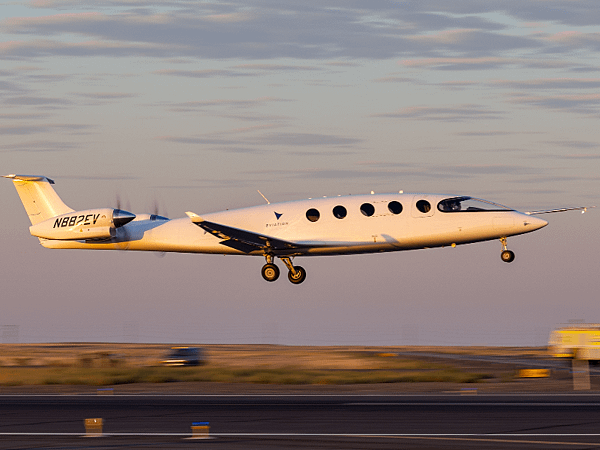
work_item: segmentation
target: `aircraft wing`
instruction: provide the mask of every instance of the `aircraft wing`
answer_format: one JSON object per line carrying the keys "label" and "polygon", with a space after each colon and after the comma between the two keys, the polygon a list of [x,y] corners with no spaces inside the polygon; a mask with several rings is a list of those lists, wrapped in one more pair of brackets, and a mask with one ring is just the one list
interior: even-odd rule
{"label": "aircraft wing", "polygon": [[194,224],[217,237],[223,239],[220,243],[224,245],[246,253],[250,253],[257,250],[269,250],[278,253],[282,251],[306,248],[306,246],[298,245],[288,241],[282,240],[252,232],[204,220],[203,218],[192,212],[185,212]]}
{"label": "aircraft wing", "polygon": [[562,208],[550,210],[543,210],[537,211],[525,212],[525,214],[530,215],[535,215],[553,213],[569,211],[576,210],[581,210],[583,214],[584,213],[586,212],[588,208],[595,208],[595,206],[591,206],[587,207],[572,207]]}

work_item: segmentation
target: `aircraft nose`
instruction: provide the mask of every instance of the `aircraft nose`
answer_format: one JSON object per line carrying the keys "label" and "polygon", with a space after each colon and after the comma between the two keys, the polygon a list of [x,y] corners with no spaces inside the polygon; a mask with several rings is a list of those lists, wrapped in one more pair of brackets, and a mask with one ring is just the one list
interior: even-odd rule
{"label": "aircraft nose", "polygon": [[532,231],[545,227],[548,223],[548,222],[542,219],[528,215],[527,215],[525,219],[523,221],[524,226],[526,227],[528,231]]}

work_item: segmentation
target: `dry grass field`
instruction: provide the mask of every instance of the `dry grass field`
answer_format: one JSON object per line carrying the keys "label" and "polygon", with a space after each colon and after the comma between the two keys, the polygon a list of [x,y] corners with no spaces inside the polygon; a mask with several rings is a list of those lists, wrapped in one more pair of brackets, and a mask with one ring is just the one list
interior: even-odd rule
{"label": "dry grass field", "polygon": [[478,347],[370,347],[348,346],[313,347],[264,345],[196,345],[203,349],[207,363],[199,367],[165,367],[159,364],[173,346],[163,344],[65,343],[61,344],[0,344],[0,387],[33,386],[127,386],[145,384],[155,385],[204,383],[225,385],[322,386],[435,384],[448,383],[455,385],[485,382],[507,383],[515,380],[516,367],[476,363],[460,359],[431,358],[430,354],[501,356],[512,358],[542,358],[546,356],[546,348]]}

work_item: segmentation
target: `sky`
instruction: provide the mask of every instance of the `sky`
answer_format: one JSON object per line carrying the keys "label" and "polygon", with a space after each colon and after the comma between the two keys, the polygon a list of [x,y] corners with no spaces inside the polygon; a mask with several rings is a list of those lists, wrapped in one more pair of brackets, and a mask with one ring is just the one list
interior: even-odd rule
{"label": "sky", "polygon": [[[338,195],[405,191],[472,195],[525,211],[599,204],[600,166],[600,8],[592,0],[402,1],[107,1],[15,0],[0,3],[0,173],[48,175],[66,204],[76,210],[119,205],[135,213],[155,211],[175,219],[190,210],[199,214],[265,203],[258,189],[272,202]],[[123,342],[240,343],[306,345],[544,345],[552,328],[573,321],[600,322],[599,210],[553,214],[546,229],[507,240],[517,259],[511,264],[501,262],[499,241],[448,248],[370,255],[296,259],[308,271],[307,281],[296,287],[283,278],[271,284],[261,278],[262,258],[43,249],[28,230],[29,221],[9,179],[0,185],[2,211],[0,340],[15,342]]]}

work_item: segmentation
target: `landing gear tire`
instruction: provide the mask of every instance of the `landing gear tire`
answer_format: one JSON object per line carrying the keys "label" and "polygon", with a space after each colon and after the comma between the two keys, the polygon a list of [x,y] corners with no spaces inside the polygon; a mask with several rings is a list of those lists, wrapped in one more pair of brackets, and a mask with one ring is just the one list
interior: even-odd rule
{"label": "landing gear tire", "polygon": [[280,270],[279,269],[275,264],[271,264],[267,263],[262,268],[261,273],[263,278],[267,281],[272,282],[277,280],[280,274]]}
{"label": "landing gear tire", "polygon": [[515,253],[509,250],[504,250],[503,252],[502,250],[501,257],[502,261],[509,263],[515,260]]}
{"label": "landing gear tire", "polygon": [[300,266],[294,266],[294,268],[296,272],[295,274],[289,270],[288,274],[288,278],[291,283],[295,284],[299,284],[303,282],[306,278],[306,273],[305,269]]}

